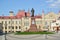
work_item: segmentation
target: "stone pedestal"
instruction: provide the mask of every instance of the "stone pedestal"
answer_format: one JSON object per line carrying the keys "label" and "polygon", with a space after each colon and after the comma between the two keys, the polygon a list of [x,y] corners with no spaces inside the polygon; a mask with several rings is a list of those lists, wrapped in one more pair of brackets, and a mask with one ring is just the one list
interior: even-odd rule
{"label": "stone pedestal", "polygon": [[37,27],[35,23],[35,18],[33,16],[31,19],[31,25],[28,31],[29,32],[37,32],[38,31]]}

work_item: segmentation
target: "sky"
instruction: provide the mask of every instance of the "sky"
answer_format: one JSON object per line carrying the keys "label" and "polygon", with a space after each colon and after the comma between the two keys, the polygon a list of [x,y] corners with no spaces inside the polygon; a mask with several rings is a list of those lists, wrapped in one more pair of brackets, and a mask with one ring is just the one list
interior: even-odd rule
{"label": "sky", "polygon": [[19,9],[20,10],[25,10],[27,12],[29,8],[30,11],[33,7],[35,11],[35,15],[40,14],[42,14],[42,10],[44,10],[44,13],[47,14],[49,12],[53,12],[57,14],[58,13],[60,9],[60,5],[58,4],[60,4],[60,0],[0,0],[0,15],[3,15],[4,14],[5,16],[9,15],[9,11],[14,11],[15,16],[16,15]]}

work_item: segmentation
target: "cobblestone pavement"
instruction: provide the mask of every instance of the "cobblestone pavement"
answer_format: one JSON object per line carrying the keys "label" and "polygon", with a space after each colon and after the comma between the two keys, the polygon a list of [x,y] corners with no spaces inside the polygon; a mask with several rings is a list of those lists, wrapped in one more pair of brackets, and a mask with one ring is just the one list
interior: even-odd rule
{"label": "cobblestone pavement", "polygon": [[4,35],[0,35],[0,40],[5,40]]}
{"label": "cobblestone pavement", "polygon": [[0,40],[2,40],[2,36],[0,34]]}
{"label": "cobblestone pavement", "polygon": [[36,34],[32,35],[17,35],[11,34],[7,34],[6,38],[8,39],[6,40],[60,40],[60,31],[59,33],[47,35],[34,35]]}

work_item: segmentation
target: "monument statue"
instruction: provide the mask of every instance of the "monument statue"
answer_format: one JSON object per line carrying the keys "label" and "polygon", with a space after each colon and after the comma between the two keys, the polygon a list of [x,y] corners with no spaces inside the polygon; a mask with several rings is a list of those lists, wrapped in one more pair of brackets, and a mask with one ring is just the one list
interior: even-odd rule
{"label": "monument statue", "polygon": [[32,7],[31,14],[32,12],[32,17],[34,17],[34,9]]}

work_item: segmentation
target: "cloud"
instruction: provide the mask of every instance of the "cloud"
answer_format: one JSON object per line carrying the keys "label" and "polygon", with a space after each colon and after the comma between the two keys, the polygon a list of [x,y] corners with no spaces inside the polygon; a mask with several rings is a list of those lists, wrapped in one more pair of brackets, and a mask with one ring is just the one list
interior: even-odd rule
{"label": "cloud", "polygon": [[60,0],[47,0],[50,1],[49,4],[50,2],[49,6],[53,8],[60,8]]}
{"label": "cloud", "polygon": [[46,0],[46,2],[53,2],[55,0]]}

